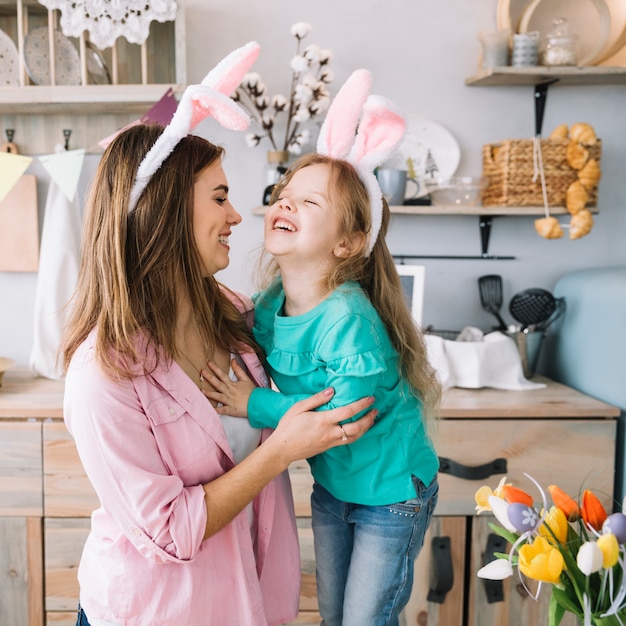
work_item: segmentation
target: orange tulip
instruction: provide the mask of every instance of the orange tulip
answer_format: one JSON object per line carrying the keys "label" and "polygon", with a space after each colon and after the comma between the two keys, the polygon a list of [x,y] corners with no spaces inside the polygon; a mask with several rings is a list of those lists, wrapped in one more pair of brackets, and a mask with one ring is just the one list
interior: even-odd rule
{"label": "orange tulip", "polygon": [[606,511],[597,497],[590,490],[584,490],[582,498],[582,517],[586,524],[598,531],[600,531],[603,524],[607,517]]}
{"label": "orange tulip", "polygon": [[523,504],[531,508],[533,504],[533,498],[529,494],[522,490],[509,484],[505,484],[502,488],[503,497],[509,504],[515,502]]}
{"label": "orange tulip", "polygon": [[555,506],[563,512],[569,521],[573,522],[579,519],[581,512],[579,507],[575,500],[574,500],[567,494],[565,492],[555,485],[549,485],[548,488]]}

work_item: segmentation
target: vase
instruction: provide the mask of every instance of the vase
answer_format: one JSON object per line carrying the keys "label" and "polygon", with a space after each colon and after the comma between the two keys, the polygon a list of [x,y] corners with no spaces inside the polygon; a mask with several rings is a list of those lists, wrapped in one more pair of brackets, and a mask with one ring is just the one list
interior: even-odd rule
{"label": "vase", "polygon": [[268,205],[274,187],[286,171],[289,155],[288,151],[273,150],[267,152],[266,179],[266,186],[263,193],[263,205]]}

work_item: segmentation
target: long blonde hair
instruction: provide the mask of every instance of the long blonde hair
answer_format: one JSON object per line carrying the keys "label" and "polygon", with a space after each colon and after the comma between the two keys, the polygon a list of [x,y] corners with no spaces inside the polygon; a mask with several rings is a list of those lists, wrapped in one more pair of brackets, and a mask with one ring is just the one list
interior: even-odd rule
{"label": "long blonde hair", "polygon": [[[390,212],[387,203],[383,199],[383,218],[379,235],[369,257],[365,257],[364,246],[360,248],[359,252],[339,259],[333,271],[326,278],[325,288],[330,291],[347,281],[355,281],[360,284],[378,313],[386,328],[393,345],[399,354],[402,373],[407,379],[422,402],[425,416],[430,426],[438,415],[441,396],[441,386],[434,369],[428,361],[423,336],[412,318],[392,256],[386,244],[386,236],[390,219]],[[296,172],[311,165],[324,164],[330,168],[329,196],[339,220],[341,236],[349,240],[363,234],[365,242],[371,229],[371,218],[368,194],[354,167],[349,162],[314,153],[305,155],[294,163],[273,190],[271,202],[275,202]],[[260,268],[262,286],[267,286],[279,273],[278,265],[274,259],[263,256]]]}
{"label": "long blonde hair", "polygon": [[[223,156],[223,149],[199,137],[189,135],[182,139],[147,185],[134,210],[129,214],[129,195],[140,162],[164,128],[156,125],[137,125],[121,133],[105,151],[92,184],[86,207],[79,277],[61,351],[65,368],[80,345],[93,329],[97,329],[96,356],[106,373],[113,377],[129,378],[154,368],[162,358],[174,359],[177,304],[182,298],[189,300],[204,342],[208,349],[217,347],[229,349],[246,344],[255,346],[241,315],[213,276],[204,278],[192,228],[193,190],[195,181],[200,172]],[[142,347],[137,337],[141,332],[149,343]],[[146,361],[146,355],[155,351],[156,361]]]}

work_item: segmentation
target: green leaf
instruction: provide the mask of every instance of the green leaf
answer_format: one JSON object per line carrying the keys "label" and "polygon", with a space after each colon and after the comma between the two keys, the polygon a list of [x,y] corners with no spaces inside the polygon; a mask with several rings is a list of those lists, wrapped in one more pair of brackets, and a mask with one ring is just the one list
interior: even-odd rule
{"label": "green leaf", "polygon": [[492,522],[488,522],[488,525],[494,533],[503,538],[507,541],[512,545],[516,542],[519,537],[520,536],[509,531],[504,528],[497,525]]}
{"label": "green leaf", "polygon": [[565,613],[564,607],[558,603],[553,592],[550,598],[549,606],[548,619],[548,626],[559,626],[563,617]]}
{"label": "green leaf", "polygon": [[567,593],[557,587],[552,587],[551,605],[553,601],[562,607],[566,611],[573,613],[582,619],[583,613],[579,605],[575,603]]}

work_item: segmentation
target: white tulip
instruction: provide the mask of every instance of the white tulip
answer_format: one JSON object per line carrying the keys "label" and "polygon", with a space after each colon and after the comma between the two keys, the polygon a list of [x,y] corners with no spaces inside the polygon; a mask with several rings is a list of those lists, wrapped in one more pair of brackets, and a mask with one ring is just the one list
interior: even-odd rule
{"label": "white tulip", "polygon": [[509,560],[500,558],[490,562],[484,566],[477,572],[477,577],[490,580],[503,580],[513,575],[513,569]]}

